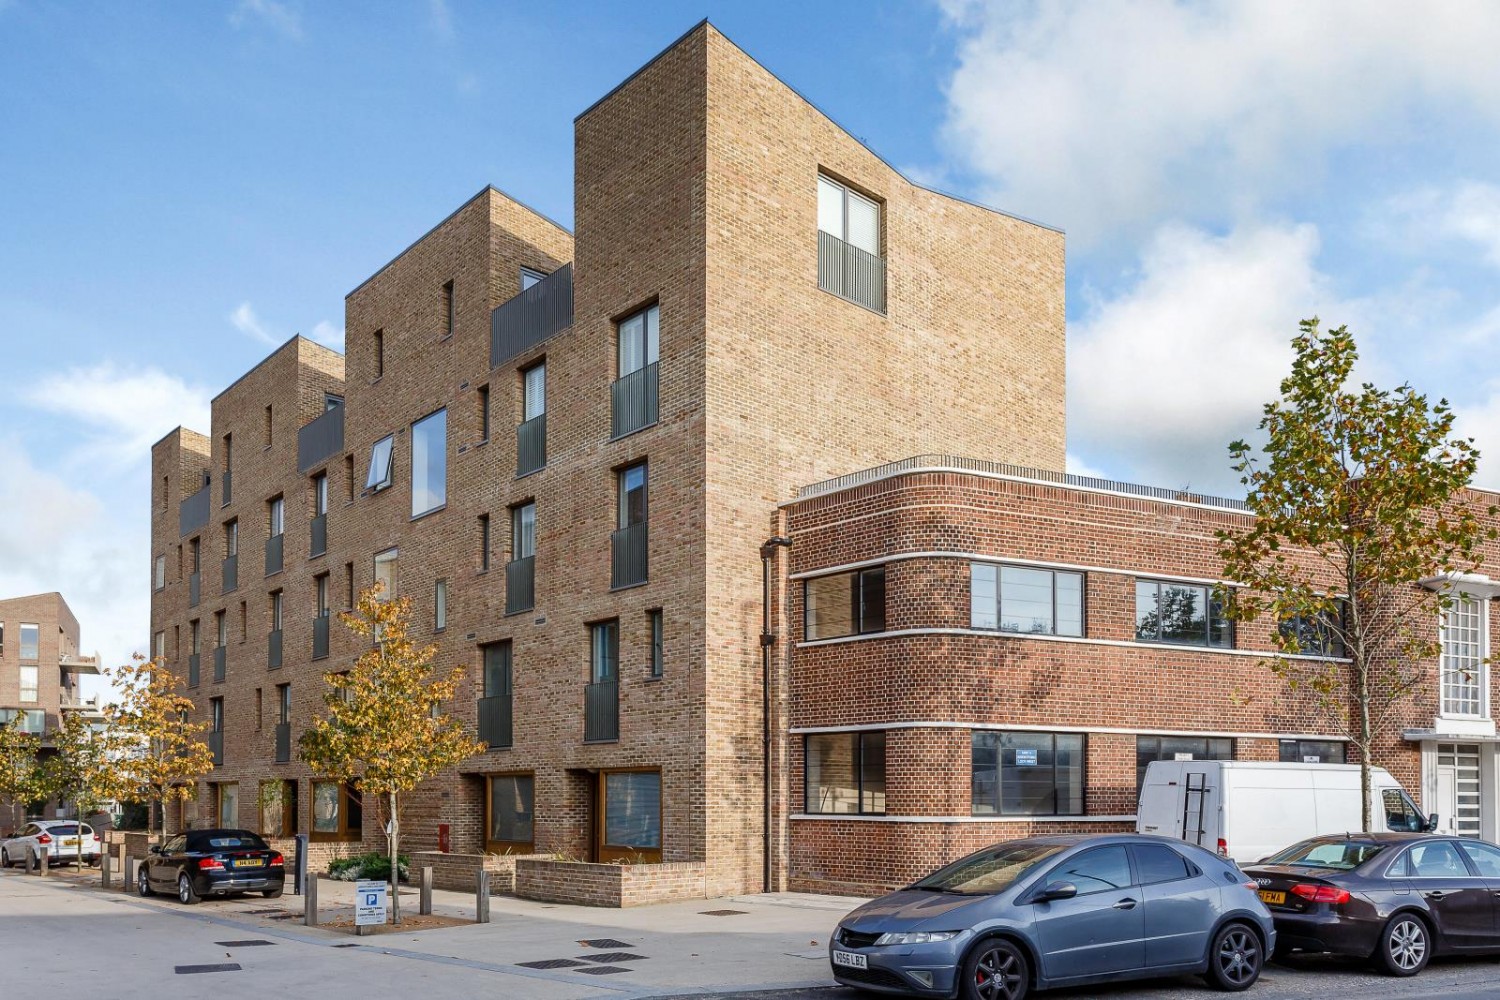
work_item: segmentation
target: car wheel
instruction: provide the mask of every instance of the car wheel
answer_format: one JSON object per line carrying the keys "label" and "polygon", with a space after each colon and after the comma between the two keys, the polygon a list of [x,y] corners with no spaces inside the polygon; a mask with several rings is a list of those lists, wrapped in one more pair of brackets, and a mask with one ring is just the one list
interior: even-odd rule
{"label": "car wheel", "polygon": [[191,905],[199,902],[199,897],[192,885],[191,878],[185,873],[180,873],[178,881],[178,900],[185,905]]}
{"label": "car wheel", "polygon": [[1029,987],[1029,975],[1025,956],[1017,946],[1008,940],[995,938],[981,942],[970,954],[964,963],[962,995],[965,1000],[1020,1000],[1027,995]]}
{"label": "car wheel", "polygon": [[1410,912],[1398,914],[1389,921],[1382,932],[1375,958],[1376,966],[1388,974],[1403,977],[1415,975],[1425,967],[1431,956],[1432,944],[1431,934],[1425,920]]}
{"label": "car wheel", "polygon": [[150,887],[146,865],[142,864],[138,871],[137,885],[138,895],[142,897],[148,897],[154,895],[154,891]]}
{"label": "car wheel", "polygon": [[1264,950],[1259,938],[1251,928],[1242,923],[1231,923],[1222,928],[1215,936],[1211,950],[1208,970],[1205,977],[1212,986],[1225,991],[1242,991],[1253,985],[1259,977],[1264,963]]}
{"label": "car wheel", "polygon": [[263,890],[262,893],[265,898],[279,898],[283,895],[284,887],[277,887],[279,888]]}
{"label": "car wheel", "polygon": [[12,865],[12,863],[7,852],[4,848],[0,848],[0,868],[9,869]]}

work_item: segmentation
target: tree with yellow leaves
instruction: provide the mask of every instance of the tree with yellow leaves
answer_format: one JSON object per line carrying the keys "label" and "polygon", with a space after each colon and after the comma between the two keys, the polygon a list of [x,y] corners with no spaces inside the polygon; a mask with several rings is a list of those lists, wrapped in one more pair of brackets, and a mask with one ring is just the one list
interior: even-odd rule
{"label": "tree with yellow leaves", "polygon": [[[46,794],[73,804],[80,825],[87,816],[101,810],[107,803],[125,796],[129,790],[120,765],[127,746],[121,735],[109,722],[95,723],[79,712],[63,713],[61,724],[51,732],[49,739],[56,752],[47,758],[43,767],[43,787]],[[78,866],[81,870],[84,851],[80,826],[80,849],[77,855]]]}
{"label": "tree with yellow leaves", "polygon": [[38,758],[41,740],[39,736],[24,730],[25,714],[18,711],[11,720],[0,728],[0,799],[9,799],[12,804],[14,826],[18,831],[23,821],[25,805],[43,796],[42,772]]}
{"label": "tree with yellow leaves", "polygon": [[441,706],[454,697],[465,668],[458,666],[442,678],[434,674],[435,646],[415,647],[408,638],[409,599],[382,600],[380,583],[360,593],[355,611],[340,615],[344,625],[357,634],[373,638],[374,648],[361,655],[349,672],[324,674],[331,689],[323,696],[328,712],[300,736],[300,757],[321,777],[354,784],[365,803],[374,800],[385,815],[390,858],[392,923],[400,924],[398,857],[401,798],[431,776],[485,750],[462,723],[445,714]]}
{"label": "tree with yellow leaves", "polygon": [[183,681],[164,665],[137,655],[132,663],[108,674],[121,695],[110,718],[124,746],[119,766],[127,791],[120,797],[146,805],[148,816],[148,836],[155,837],[155,812],[169,801],[185,801],[196,793],[198,779],[213,769],[213,752],[203,737],[210,724],[190,721],[195,704],[179,692]]}

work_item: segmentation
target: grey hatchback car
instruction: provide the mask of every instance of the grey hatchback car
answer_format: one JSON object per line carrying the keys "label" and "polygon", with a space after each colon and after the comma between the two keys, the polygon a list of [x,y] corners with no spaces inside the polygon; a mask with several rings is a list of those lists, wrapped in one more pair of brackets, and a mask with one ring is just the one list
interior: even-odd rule
{"label": "grey hatchback car", "polygon": [[842,919],[830,943],[831,970],[838,982],[868,990],[981,1000],[1019,1000],[1032,990],[1159,976],[1199,973],[1220,990],[1239,991],[1253,986],[1275,944],[1275,927],[1252,882],[1233,862],[1186,842],[1161,837],[1121,835],[1035,837],[1001,843],[954,862],[916,883],[857,908]]}

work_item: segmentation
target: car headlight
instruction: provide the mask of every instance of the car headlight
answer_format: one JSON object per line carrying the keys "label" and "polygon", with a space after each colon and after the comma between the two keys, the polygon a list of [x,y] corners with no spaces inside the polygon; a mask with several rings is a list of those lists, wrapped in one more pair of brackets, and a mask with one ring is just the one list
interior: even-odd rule
{"label": "car headlight", "polygon": [[876,945],[911,945],[933,943],[947,941],[957,936],[961,931],[901,932],[891,932],[883,934],[873,943]]}

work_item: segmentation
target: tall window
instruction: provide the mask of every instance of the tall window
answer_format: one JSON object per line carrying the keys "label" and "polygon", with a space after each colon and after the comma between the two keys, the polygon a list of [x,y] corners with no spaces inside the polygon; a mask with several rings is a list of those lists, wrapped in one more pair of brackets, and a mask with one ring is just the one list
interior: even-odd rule
{"label": "tall window", "polygon": [[375,330],[372,336],[373,378],[378,379],[384,376],[384,341],[383,330]]}
{"label": "tall window", "polygon": [[218,797],[218,822],[220,827],[232,829],[239,827],[238,816],[238,784],[231,782],[217,783]]}
{"label": "tall window", "polygon": [[210,699],[211,732],[220,733],[224,732],[224,722],[223,697],[216,697]]}
{"label": "tall window", "polygon": [[648,515],[648,472],[647,463],[641,462],[619,472],[619,487],[618,491],[619,507],[618,516],[620,529],[646,523]]}
{"label": "tall window", "polygon": [[36,703],[39,699],[39,666],[35,663],[19,665],[19,698],[21,702]]}
{"label": "tall window", "polygon": [[871,255],[879,256],[880,222],[880,207],[876,202],[821,174],[818,178],[818,223],[819,229]]}
{"label": "tall window", "polygon": [[202,547],[200,538],[195,537],[190,540],[189,551],[191,573],[196,574],[200,572],[201,568],[201,551]]}
{"label": "tall window", "polygon": [[277,724],[289,724],[291,720],[291,703],[290,684],[281,684],[276,686],[277,698]]}
{"label": "tall window", "polygon": [[328,510],[328,478],[326,473],[319,473],[313,478],[314,506],[314,516],[326,515]]}
{"label": "tall window", "polygon": [[201,652],[200,620],[195,619],[190,622],[190,655],[199,655]]}
{"label": "tall window", "polygon": [[1441,709],[1443,715],[1481,718],[1486,716],[1484,648],[1483,633],[1485,616],[1483,603],[1457,594],[1442,616],[1440,629]]}
{"label": "tall window", "polygon": [[268,536],[275,537],[284,533],[284,500],[280,495],[268,501]]}
{"label": "tall window", "polygon": [[653,305],[621,321],[618,326],[618,376],[623,377],[659,361],[659,306]]}
{"label": "tall window", "polygon": [[525,369],[522,373],[523,401],[523,420],[529,421],[544,414],[546,410],[546,365],[544,361]]}
{"label": "tall window", "polygon": [[273,631],[281,631],[283,618],[283,590],[277,590],[270,593],[270,605],[271,627]]}
{"label": "tall window", "polygon": [[477,392],[478,412],[481,433],[480,440],[487,441],[490,436],[490,389],[487,384],[478,387]]}
{"label": "tall window", "polygon": [[227,619],[225,611],[221,611],[215,612],[216,646],[223,647],[227,645]]}
{"label": "tall window", "polygon": [[879,632],[885,631],[885,567],[872,568],[813,578],[805,581],[804,590],[805,639],[812,640]]}
{"label": "tall window", "polygon": [[238,556],[238,523],[235,519],[224,523],[224,546],[226,558]]}
{"label": "tall window", "polygon": [[442,409],[413,424],[411,432],[411,468],[412,498],[411,513],[414,517],[442,506],[446,503],[446,410]]}
{"label": "tall window", "polygon": [[312,821],[312,839],[324,841],[359,841],[362,833],[362,804],[358,793],[351,784],[328,781],[313,782]]}
{"label": "tall window", "polygon": [[971,625],[977,629],[994,629],[1015,634],[1078,636],[1083,635],[1083,576],[1079,573],[980,563],[971,564]]}
{"label": "tall window", "polygon": [[488,785],[488,832],[486,850],[496,853],[529,853],[533,847],[534,795],[534,778],[530,775],[505,775],[490,777]]}
{"label": "tall window", "polygon": [[662,677],[664,669],[663,610],[658,608],[647,612],[650,632],[651,645],[650,676],[655,677]]}
{"label": "tall window", "polygon": [[512,694],[512,643],[508,640],[482,645],[484,697],[496,697]]}
{"label": "tall window", "polygon": [[1220,602],[1214,598],[1213,588],[1207,586],[1138,579],[1136,586],[1136,631],[1138,640],[1226,648],[1233,647],[1233,630]]}
{"label": "tall window", "polygon": [[511,511],[512,531],[512,560],[534,557],[536,549],[536,506],[533,501],[513,507]]}
{"label": "tall window", "polygon": [[481,572],[487,572],[490,568],[492,537],[491,539],[491,520],[489,514],[483,514],[478,516],[479,536],[479,568]]}
{"label": "tall window", "polygon": [[1084,810],[1085,740],[1082,734],[975,731],[972,736],[972,811],[974,815],[1082,815]]}
{"label": "tall window", "polygon": [[1138,736],[1137,741],[1137,788],[1142,787],[1148,765],[1153,761],[1194,760],[1233,760],[1233,740],[1228,738],[1169,736]]}
{"label": "tall window", "polygon": [[618,621],[612,620],[607,622],[597,623],[590,626],[591,638],[591,680],[595,683],[613,682],[617,679],[618,661]]}
{"label": "tall window", "polygon": [[40,629],[38,624],[22,622],[19,627],[20,635],[19,657],[22,662],[36,663],[40,660],[39,643]]}
{"label": "tall window", "polygon": [[166,660],[165,655],[166,644],[165,639],[165,630],[154,632],[152,642],[152,657],[154,662],[160,665],[164,665]]}
{"label": "tall window", "polygon": [[434,582],[434,631],[440,632],[446,629],[447,623],[447,579],[440,579]]}
{"label": "tall window", "polygon": [[158,591],[164,589],[166,578],[166,555],[160,554],[155,557],[153,572],[153,589]]}
{"label": "tall window", "polygon": [[391,548],[377,554],[374,558],[374,581],[383,585],[380,595],[380,600],[389,600],[398,596],[398,548]]}
{"label": "tall window", "polygon": [[451,336],[455,329],[455,311],[454,280],[445,281],[442,289],[443,329],[443,337]]}
{"label": "tall window", "polygon": [[805,812],[810,813],[855,814],[883,814],[885,809],[885,733],[881,732],[810,734],[805,737]]}
{"label": "tall window", "polygon": [[366,489],[377,491],[391,486],[393,475],[393,461],[394,435],[389,435],[372,444],[371,454],[367,476]]}

